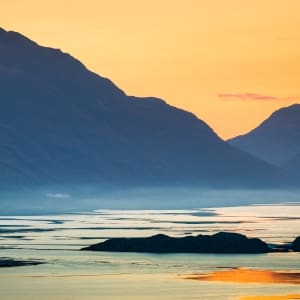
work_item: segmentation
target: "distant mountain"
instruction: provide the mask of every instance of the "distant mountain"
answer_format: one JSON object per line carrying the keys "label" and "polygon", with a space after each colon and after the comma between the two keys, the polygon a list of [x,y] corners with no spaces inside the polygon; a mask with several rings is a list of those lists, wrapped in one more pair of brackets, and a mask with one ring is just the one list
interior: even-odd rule
{"label": "distant mountain", "polygon": [[229,143],[234,146],[272,164],[280,166],[284,166],[300,153],[300,104],[294,104],[294,105],[277,110],[271,116],[255,129],[244,135],[228,140]]}
{"label": "distant mountain", "polygon": [[141,98],[128,96],[109,80],[89,71],[82,63],[57,49],[42,47],[18,33],[0,29],[0,36],[0,168],[1,191],[6,190],[19,191],[23,188],[33,188],[55,185],[80,185],[78,184],[125,186],[188,186],[229,186],[236,187],[277,186],[282,179],[280,170],[237,149],[220,139],[209,126],[192,114],[176,108],[157,98]]}

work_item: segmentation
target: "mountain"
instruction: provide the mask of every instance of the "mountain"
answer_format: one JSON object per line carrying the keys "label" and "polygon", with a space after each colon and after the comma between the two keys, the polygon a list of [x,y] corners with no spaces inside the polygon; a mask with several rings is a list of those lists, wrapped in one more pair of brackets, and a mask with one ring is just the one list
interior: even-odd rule
{"label": "mountain", "polygon": [[286,162],[283,167],[284,167],[285,170],[289,172],[289,173],[297,178],[299,178],[300,174],[300,151],[298,154]]}
{"label": "mountain", "polygon": [[280,166],[284,166],[300,153],[300,104],[295,104],[288,107],[282,108],[276,111],[266,120],[256,128],[248,133],[228,140],[230,144],[259,158],[267,162]]}
{"label": "mountain", "polygon": [[163,100],[151,97],[143,98],[128,96],[108,79],[102,77],[88,70],[82,63],[60,50],[41,46],[18,33],[0,29],[0,166],[0,191],[20,192],[24,189],[33,189],[51,186],[77,186],[86,184],[93,186],[204,186],[262,187],[277,185],[282,178],[280,170],[233,147],[219,138],[209,126],[192,114],[169,105]]}

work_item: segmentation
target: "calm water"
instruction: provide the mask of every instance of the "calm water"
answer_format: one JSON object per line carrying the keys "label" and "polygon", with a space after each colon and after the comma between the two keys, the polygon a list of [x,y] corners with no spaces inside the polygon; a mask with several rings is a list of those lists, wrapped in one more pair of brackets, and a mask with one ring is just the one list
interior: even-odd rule
{"label": "calm water", "polygon": [[[167,254],[162,255],[129,253],[79,252],[80,248],[111,237],[121,237],[147,236],[159,233],[163,233],[174,236],[183,236],[189,234],[210,234],[220,231],[231,231],[262,238],[269,243],[281,243],[290,242],[300,234],[300,204],[291,204],[232,207],[209,209],[180,210],[130,211],[102,210],[85,213],[44,216],[22,216],[0,217],[0,257],[7,257],[25,259],[38,259],[48,263],[42,265],[0,269],[0,299],[18,300],[53,299],[59,300],[84,299],[156,299],[239,299],[243,296],[254,295],[286,295],[291,294],[300,295],[300,284],[286,284],[236,283],[187,280],[183,278],[191,274],[202,274],[239,267],[263,270],[300,271],[300,253],[284,253],[256,255]],[[286,299],[298,299],[294,296]]]}

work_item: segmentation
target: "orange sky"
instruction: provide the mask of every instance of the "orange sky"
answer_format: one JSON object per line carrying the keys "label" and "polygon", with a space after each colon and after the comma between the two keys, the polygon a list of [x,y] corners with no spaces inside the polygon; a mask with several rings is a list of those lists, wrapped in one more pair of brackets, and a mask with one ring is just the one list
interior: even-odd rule
{"label": "orange sky", "polygon": [[60,48],[78,58],[92,70],[112,80],[127,93],[138,96],[156,96],[164,99],[171,104],[191,111],[204,120],[222,137],[226,138],[246,132],[256,126],[275,109],[300,101],[300,0],[168,0],[84,0],[50,0],[0,0],[0,26],[5,29],[18,31],[44,45]]}

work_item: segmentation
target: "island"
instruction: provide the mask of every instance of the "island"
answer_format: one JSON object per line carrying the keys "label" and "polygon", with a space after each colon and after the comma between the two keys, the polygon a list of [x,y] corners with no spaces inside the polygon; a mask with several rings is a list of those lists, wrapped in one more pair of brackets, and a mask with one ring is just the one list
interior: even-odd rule
{"label": "island", "polygon": [[10,258],[0,258],[0,268],[12,267],[29,266],[44,264],[45,262],[37,260],[21,260]]}
{"label": "island", "polygon": [[291,246],[291,249],[296,252],[300,252],[300,236],[296,238],[293,242]]}
{"label": "island", "polygon": [[246,236],[241,234],[228,232],[222,232],[211,235],[204,235],[180,237],[172,237],[162,234],[158,234],[150,237],[132,238],[114,238],[80,249],[84,251],[98,251],[121,252],[137,252],[160,253],[225,253],[223,254],[230,253],[234,254],[243,253],[256,254],[273,252],[274,250],[268,246],[268,244],[257,238],[249,238]]}

